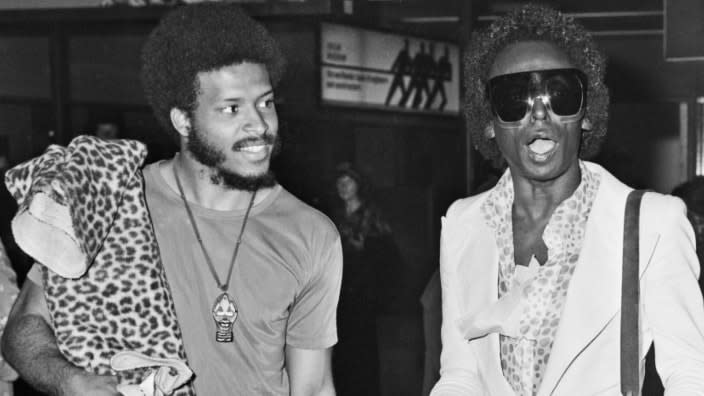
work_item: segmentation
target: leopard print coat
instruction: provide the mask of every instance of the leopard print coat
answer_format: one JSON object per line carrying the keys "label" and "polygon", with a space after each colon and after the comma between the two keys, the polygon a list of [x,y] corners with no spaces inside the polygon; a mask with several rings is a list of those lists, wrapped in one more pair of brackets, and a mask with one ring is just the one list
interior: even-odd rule
{"label": "leopard print coat", "polygon": [[[119,351],[133,351],[157,358],[174,358],[186,361],[181,334],[146,204],[140,167],[146,155],[144,144],[128,140],[103,140],[89,136],[78,136],[65,148],[52,144],[43,155],[21,164],[6,173],[6,185],[20,206],[13,222],[13,232],[19,246],[47,268],[43,271],[44,290],[58,347],[68,361],[93,373],[117,375],[121,384],[140,383],[148,374],[146,368],[116,372],[110,367],[110,359]],[[175,391],[179,395],[194,395],[194,391],[189,384]]]}

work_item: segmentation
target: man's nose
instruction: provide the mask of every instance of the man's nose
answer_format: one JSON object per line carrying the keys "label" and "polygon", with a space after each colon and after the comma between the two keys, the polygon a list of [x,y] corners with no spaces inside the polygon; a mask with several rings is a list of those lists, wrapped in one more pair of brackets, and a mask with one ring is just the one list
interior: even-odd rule
{"label": "man's nose", "polygon": [[261,113],[256,107],[251,107],[247,112],[246,116],[245,131],[255,134],[262,134],[268,131],[268,125],[265,119]]}
{"label": "man's nose", "polygon": [[545,120],[547,116],[547,108],[546,104],[548,99],[545,95],[538,95],[531,99],[531,115],[533,120]]}

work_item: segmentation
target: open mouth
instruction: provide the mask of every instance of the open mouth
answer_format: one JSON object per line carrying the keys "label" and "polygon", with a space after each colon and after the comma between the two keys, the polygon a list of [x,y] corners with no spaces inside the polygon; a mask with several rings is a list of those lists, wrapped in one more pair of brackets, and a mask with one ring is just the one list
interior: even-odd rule
{"label": "open mouth", "polygon": [[530,154],[532,158],[539,161],[543,161],[547,159],[554,150],[557,145],[555,141],[545,138],[536,138],[530,142],[527,146]]}
{"label": "open mouth", "polygon": [[259,153],[265,150],[268,145],[266,144],[258,144],[254,145],[251,145],[239,147],[238,150],[241,151],[252,153]]}
{"label": "open mouth", "polygon": [[233,151],[241,154],[249,161],[257,162],[266,159],[270,154],[272,145],[264,139],[248,139],[237,142],[233,147]]}

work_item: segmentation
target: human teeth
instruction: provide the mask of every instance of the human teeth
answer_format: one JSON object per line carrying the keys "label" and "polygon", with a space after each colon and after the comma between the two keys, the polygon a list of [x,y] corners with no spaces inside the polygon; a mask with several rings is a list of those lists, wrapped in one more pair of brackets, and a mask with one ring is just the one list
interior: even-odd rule
{"label": "human teeth", "polygon": [[544,154],[548,152],[554,148],[555,142],[551,140],[545,139],[537,139],[529,145],[531,151],[537,154]]}
{"label": "human teeth", "polygon": [[263,145],[255,145],[251,146],[246,146],[241,148],[242,152],[243,151],[254,153],[257,153],[262,151],[267,146]]}

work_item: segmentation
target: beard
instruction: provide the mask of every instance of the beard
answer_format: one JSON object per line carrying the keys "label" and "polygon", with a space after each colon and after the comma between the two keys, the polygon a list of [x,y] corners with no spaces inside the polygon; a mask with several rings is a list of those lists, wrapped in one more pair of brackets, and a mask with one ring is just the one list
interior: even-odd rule
{"label": "beard", "polygon": [[[253,192],[261,188],[273,187],[276,183],[276,179],[274,174],[269,168],[265,173],[258,175],[246,175],[223,168],[223,164],[226,160],[226,154],[224,150],[218,147],[207,139],[204,133],[200,132],[198,128],[193,127],[187,142],[187,149],[197,161],[212,169],[210,179],[213,184],[222,185],[230,189],[241,190]],[[244,139],[234,144],[231,150],[237,150],[250,140],[263,141],[267,144],[273,145],[271,156],[272,160],[279,153],[281,144],[280,138],[276,135],[266,133],[260,138],[254,138]]]}

